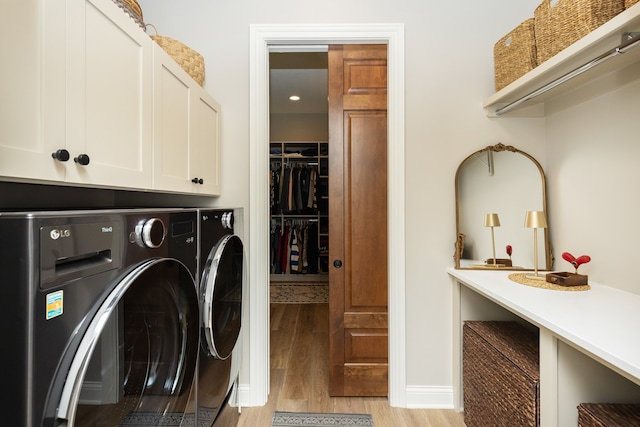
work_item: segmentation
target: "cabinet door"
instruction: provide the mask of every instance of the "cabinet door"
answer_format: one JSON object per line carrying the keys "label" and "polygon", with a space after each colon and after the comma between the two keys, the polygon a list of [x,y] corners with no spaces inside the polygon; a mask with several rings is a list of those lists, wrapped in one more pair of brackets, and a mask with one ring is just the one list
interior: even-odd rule
{"label": "cabinet door", "polygon": [[[54,37],[47,29],[57,30],[58,34],[64,35],[64,1],[61,7],[56,7],[56,0],[47,1],[33,0],[10,0],[7,4],[3,4],[3,16],[7,17],[0,26],[0,50],[5,58],[12,58],[0,71],[0,177],[4,180],[65,180],[65,163],[55,161],[51,155],[55,148],[45,126],[47,118],[43,101],[45,94],[50,101],[56,94],[44,91],[50,87],[47,82],[53,82],[55,87],[64,87],[64,60],[56,67],[44,62],[45,53],[50,53],[51,57],[64,56],[64,38]],[[64,117],[64,98],[51,102],[56,108],[57,117]],[[47,51],[46,48],[55,46],[55,51]],[[61,148],[65,148],[63,140]]]}
{"label": "cabinet door", "polygon": [[154,46],[153,50],[154,74],[154,137],[153,186],[154,190],[216,195],[220,193],[220,150],[219,139],[220,105],[199,85],[168,55],[158,46]]}
{"label": "cabinet door", "polygon": [[66,85],[67,89],[66,144],[72,159],[84,154],[89,157],[89,164],[85,165],[69,161],[66,181],[120,187],[149,188],[151,184],[152,95],[151,90],[151,40],[141,28],[110,0],[95,0],[75,1],[67,0],[67,52]]}
{"label": "cabinet door", "polygon": [[190,116],[189,112],[194,89],[189,84],[188,76],[159,46],[153,45],[154,75],[154,126],[153,185],[154,190],[185,192],[191,192],[195,184],[191,182],[190,159]]}
{"label": "cabinet door", "polygon": [[201,178],[203,184],[199,184],[195,189],[199,194],[220,195],[220,140],[219,136],[220,128],[220,105],[202,89],[198,95],[194,97],[195,103],[193,110],[192,125],[192,170],[194,175],[198,177],[198,183]]}

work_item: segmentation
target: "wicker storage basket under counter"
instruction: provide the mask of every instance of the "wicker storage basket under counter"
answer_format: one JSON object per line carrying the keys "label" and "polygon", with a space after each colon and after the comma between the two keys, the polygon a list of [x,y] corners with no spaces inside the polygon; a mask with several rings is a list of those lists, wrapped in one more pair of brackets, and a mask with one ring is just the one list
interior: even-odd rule
{"label": "wicker storage basket under counter", "polygon": [[592,403],[583,403],[578,406],[578,427],[640,427],[640,405],[628,404]]}
{"label": "wicker storage basket under counter", "polygon": [[498,91],[525,74],[537,66],[537,60],[534,27],[534,18],[530,18],[523,22],[495,43],[494,50],[495,88]]}
{"label": "wicker storage basket under counter", "polygon": [[544,0],[534,11],[537,57],[537,63],[541,64],[603,24],[624,10],[624,0],[559,0],[552,7],[551,0]]}
{"label": "wicker storage basket under counter", "polygon": [[537,334],[515,322],[497,321],[466,321],[463,326],[463,373],[464,421],[467,427],[488,427],[539,426],[539,347]]}
{"label": "wicker storage basket under counter", "polygon": [[625,0],[625,9],[627,9],[629,8],[640,1],[640,0]]}
{"label": "wicker storage basket under counter", "polygon": [[199,85],[203,85],[205,78],[205,66],[203,56],[183,43],[175,39],[165,36],[157,35],[157,30],[153,24],[147,24],[147,27],[151,27],[156,31],[156,35],[150,35],[151,39],[155,41],[165,52],[175,60],[177,64],[195,80]]}

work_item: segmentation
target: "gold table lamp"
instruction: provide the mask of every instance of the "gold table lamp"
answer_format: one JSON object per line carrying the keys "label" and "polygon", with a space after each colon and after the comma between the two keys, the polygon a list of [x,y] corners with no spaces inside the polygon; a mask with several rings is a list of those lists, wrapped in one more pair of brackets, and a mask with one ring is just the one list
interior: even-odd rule
{"label": "gold table lamp", "polygon": [[499,218],[497,213],[488,213],[485,215],[484,226],[487,227],[491,227],[492,248],[493,262],[493,266],[497,266],[495,248],[494,227],[499,227],[500,223]]}
{"label": "gold table lamp", "polygon": [[537,233],[537,229],[542,228],[547,228],[547,223],[545,213],[542,211],[527,211],[526,213],[524,227],[527,228],[532,228],[534,233],[534,275],[527,275],[526,278],[531,279],[541,280],[545,280],[545,277],[538,275],[538,250]]}

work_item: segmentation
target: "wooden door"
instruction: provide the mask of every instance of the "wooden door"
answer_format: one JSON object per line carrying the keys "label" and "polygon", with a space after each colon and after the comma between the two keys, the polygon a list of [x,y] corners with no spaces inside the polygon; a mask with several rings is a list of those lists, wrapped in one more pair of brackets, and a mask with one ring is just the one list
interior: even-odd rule
{"label": "wooden door", "polygon": [[329,49],[329,174],[330,274],[330,395],[335,396],[388,396],[388,328],[387,193],[387,45],[331,45]]}

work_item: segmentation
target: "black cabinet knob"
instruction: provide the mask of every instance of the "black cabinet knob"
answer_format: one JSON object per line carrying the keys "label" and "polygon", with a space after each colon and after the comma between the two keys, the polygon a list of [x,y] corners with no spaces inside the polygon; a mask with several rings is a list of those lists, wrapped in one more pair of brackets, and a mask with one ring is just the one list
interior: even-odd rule
{"label": "black cabinet knob", "polygon": [[191,181],[196,184],[203,184],[204,182],[205,181],[201,178],[194,177]]}
{"label": "black cabinet knob", "polygon": [[90,159],[88,155],[84,154],[81,154],[76,157],[74,157],[74,162],[75,162],[83,166],[85,166],[89,164],[90,163]]}
{"label": "black cabinet knob", "polygon": [[334,260],[333,265],[336,268],[341,268],[343,264],[341,260]]}
{"label": "black cabinet knob", "polygon": [[69,160],[70,156],[69,152],[65,149],[60,149],[53,153],[52,154],[52,158],[62,162],[65,162]]}

